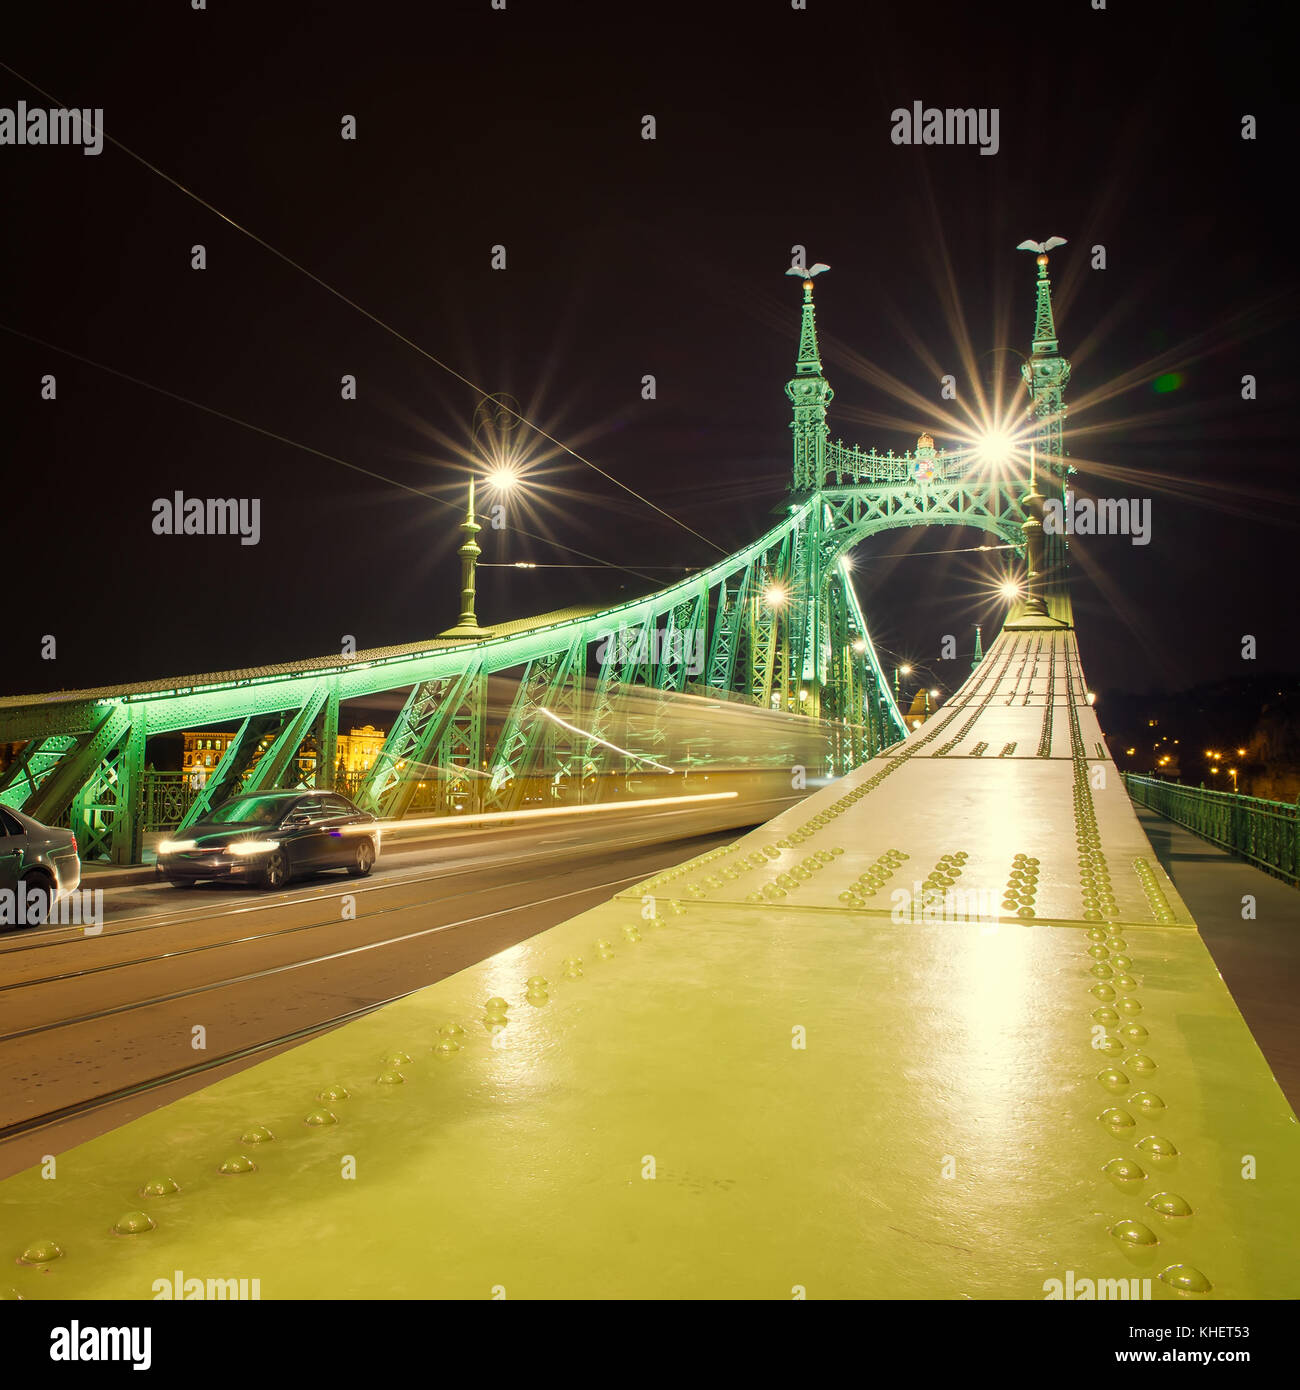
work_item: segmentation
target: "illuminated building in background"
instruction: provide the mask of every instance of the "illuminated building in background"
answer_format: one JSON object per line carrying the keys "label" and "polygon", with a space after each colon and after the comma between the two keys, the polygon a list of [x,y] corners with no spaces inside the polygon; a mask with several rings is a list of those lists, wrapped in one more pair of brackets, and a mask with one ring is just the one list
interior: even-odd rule
{"label": "illuminated building in background", "polygon": [[[232,731],[209,731],[183,731],[182,771],[195,787],[203,786],[236,736]],[[337,736],[337,772],[355,774],[368,771],[382,748],[388,731],[369,724]],[[316,748],[308,741],[299,751],[297,761],[300,779],[308,781],[314,778],[318,756]],[[270,746],[274,736],[268,734],[259,746],[249,766],[255,766],[266,748]]]}

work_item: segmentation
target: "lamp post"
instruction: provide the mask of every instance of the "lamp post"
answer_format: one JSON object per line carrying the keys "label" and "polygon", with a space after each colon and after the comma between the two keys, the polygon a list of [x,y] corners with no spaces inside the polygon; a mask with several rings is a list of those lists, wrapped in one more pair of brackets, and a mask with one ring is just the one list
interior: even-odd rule
{"label": "lamp post", "polygon": [[900,675],[910,675],[912,672],[912,666],[904,664],[900,666],[896,664],[894,675],[894,691],[896,704],[901,701],[900,686]]}
{"label": "lamp post", "polygon": [[464,628],[475,628],[479,626],[475,612],[476,586],[476,566],[481,550],[475,539],[481,528],[475,517],[475,482],[472,474],[469,483],[467,514],[460,527],[465,539],[459,550],[462,569],[461,608],[458,626]]}

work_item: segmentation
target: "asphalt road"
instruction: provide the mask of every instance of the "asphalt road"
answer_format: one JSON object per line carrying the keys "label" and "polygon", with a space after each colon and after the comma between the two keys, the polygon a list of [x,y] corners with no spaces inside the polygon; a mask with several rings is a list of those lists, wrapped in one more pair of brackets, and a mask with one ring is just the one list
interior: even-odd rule
{"label": "asphalt road", "polygon": [[178,889],[157,881],[105,890],[102,931],[54,925],[0,935],[0,1177],[9,1175],[365,1011],[435,981],[564,921],[656,871],[735,839],[741,827],[765,820],[799,798],[786,800],[593,816],[405,842],[390,835],[373,875],[357,881],[338,872],[295,883],[274,894],[222,883]]}

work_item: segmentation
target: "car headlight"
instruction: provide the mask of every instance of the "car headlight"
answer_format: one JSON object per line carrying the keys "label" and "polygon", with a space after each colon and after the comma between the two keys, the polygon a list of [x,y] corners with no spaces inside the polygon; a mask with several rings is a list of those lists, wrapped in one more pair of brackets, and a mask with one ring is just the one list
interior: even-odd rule
{"label": "car headlight", "polygon": [[162,840],[157,847],[157,853],[166,854],[191,850],[197,847],[197,840]]}
{"label": "car headlight", "polygon": [[225,847],[225,853],[234,855],[245,856],[268,853],[279,848],[279,842],[271,840],[245,839],[233,842]]}

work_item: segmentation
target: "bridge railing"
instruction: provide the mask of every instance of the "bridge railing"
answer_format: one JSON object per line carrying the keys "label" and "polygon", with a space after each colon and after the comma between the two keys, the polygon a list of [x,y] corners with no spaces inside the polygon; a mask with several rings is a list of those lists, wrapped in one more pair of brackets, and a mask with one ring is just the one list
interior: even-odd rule
{"label": "bridge railing", "polygon": [[[955,480],[965,475],[974,458],[974,450],[949,451],[937,448],[932,454],[920,455],[909,450],[897,455],[891,450],[881,453],[874,449],[866,450],[836,441],[827,446],[824,486],[851,485],[867,483],[892,484]],[[925,465],[918,476],[918,460]],[[932,470],[931,477],[927,479],[922,475]]]}
{"label": "bridge railing", "polygon": [[1300,886],[1300,804],[1264,800],[1226,792],[1190,787],[1162,779],[1125,774],[1125,783],[1132,799],[1292,884]]}

